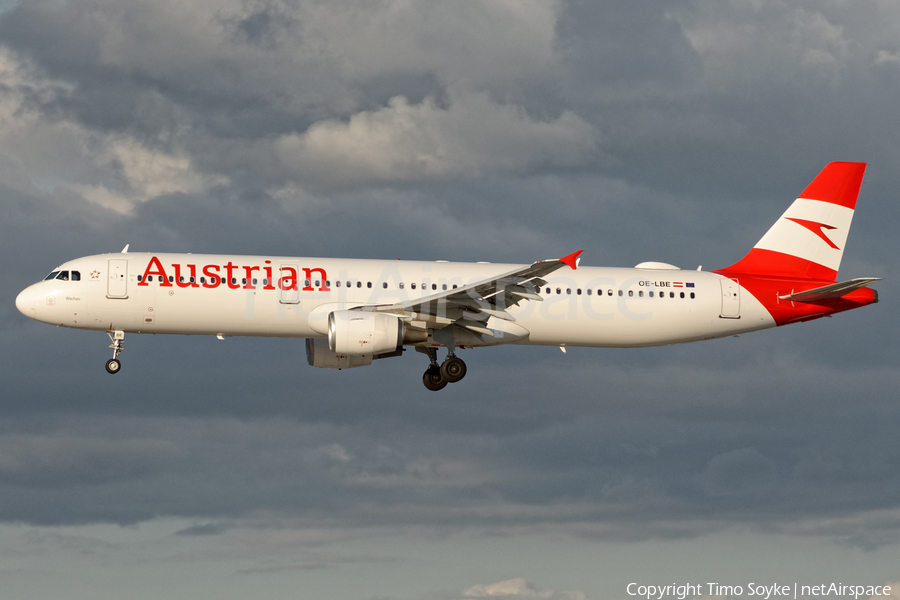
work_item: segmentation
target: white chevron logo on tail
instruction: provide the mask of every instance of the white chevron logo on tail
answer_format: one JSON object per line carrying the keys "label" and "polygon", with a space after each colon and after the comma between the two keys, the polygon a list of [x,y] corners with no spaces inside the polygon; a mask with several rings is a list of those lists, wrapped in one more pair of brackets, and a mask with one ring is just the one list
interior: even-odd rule
{"label": "white chevron logo on tail", "polygon": [[[838,272],[847,237],[853,216],[854,210],[824,201],[802,198],[798,198],[753,248],[771,250],[813,262]],[[823,229],[829,230],[826,235]]]}

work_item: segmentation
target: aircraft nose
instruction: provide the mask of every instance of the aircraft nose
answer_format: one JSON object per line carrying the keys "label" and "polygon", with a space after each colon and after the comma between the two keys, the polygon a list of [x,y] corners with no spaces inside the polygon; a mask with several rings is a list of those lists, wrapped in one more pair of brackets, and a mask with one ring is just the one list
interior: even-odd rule
{"label": "aircraft nose", "polygon": [[19,311],[27,317],[34,318],[35,309],[37,297],[33,288],[35,286],[30,286],[18,294],[16,301],[16,306]]}

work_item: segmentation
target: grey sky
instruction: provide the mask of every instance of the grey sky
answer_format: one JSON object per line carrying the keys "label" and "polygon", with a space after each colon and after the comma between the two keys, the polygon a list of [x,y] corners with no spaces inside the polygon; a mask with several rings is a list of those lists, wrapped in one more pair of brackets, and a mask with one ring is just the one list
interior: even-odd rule
{"label": "grey sky", "polygon": [[[71,0],[0,3],[0,337],[0,584],[5,598],[110,597],[247,598],[448,599],[494,597],[563,600],[624,598],[627,581],[853,578],[873,584],[900,580],[900,474],[897,267],[900,58],[900,5],[888,2],[735,0],[654,2],[517,1],[216,1]],[[647,259],[712,270],[739,260],[827,161],[869,162],[841,277],[879,276],[880,304],[830,319],[698,345],[638,350],[503,348],[466,352],[470,372],[463,383],[432,395],[420,385],[424,359],[413,354],[343,373],[312,369],[299,341],[129,336],[121,375],[103,373],[108,342],[103,334],[57,329],[28,320],[15,310],[14,295],[66,259],[117,250],[241,253],[528,263],[584,248],[583,265],[631,266]]]}

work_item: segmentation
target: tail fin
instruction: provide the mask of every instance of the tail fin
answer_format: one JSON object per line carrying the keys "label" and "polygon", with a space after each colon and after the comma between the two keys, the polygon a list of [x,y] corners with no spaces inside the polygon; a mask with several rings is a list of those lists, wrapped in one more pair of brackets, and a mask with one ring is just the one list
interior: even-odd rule
{"label": "tail fin", "polygon": [[754,247],[742,260],[720,272],[736,275],[744,274],[835,281],[852,219],[866,163],[833,162],[828,164]]}

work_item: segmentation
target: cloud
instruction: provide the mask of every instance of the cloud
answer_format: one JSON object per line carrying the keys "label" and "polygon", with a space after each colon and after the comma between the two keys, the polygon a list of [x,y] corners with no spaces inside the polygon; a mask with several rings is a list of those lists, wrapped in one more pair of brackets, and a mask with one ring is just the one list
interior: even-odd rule
{"label": "cloud", "polygon": [[882,49],[877,51],[874,61],[875,65],[885,65],[883,64],[894,65],[900,63],[900,53],[892,52]]}
{"label": "cloud", "polygon": [[555,591],[538,588],[535,584],[522,578],[516,578],[489,584],[482,584],[476,585],[464,591],[460,599],[485,598],[494,598],[498,600],[523,600],[530,599],[553,600],[586,600],[587,596],[583,593],[578,591]]}
{"label": "cloud", "polygon": [[755,494],[764,493],[775,483],[776,471],[774,463],[762,455],[755,448],[744,448],[725,453],[712,459],[700,477],[701,485],[709,494],[717,496],[748,493]]}
{"label": "cloud", "polygon": [[549,167],[578,166],[589,161],[596,147],[596,135],[592,126],[571,112],[565,111],[555,119],[544,121],[531,118],[521,107],[497,105],[486,94],[470,93],[452,93],[447,108],[438,106],[433,98],[426,98],[421,104],[412,105],[403,97],[394,97],[384,109],[354,113],[347,122],[331,121],[316,122],[305,133],[284,135],[275,142],[276,152],[299,181],[344,184],[351,182],[395,182],[480,176],[521,172]]}
{"label": "cloud", "polygon": [[28,488],[65,488],[75,485],[102,485],[143,477],[159,471],[163,466],[177,457],[178,451],[174,445],[160,440],[112,440],[108,438],[4,435],[0,437],[0,485],[12,485]]}
{"label": "cloud", "polygon": [[225,177],[201,175],[193,167],[191,159],[182,149],[171,151],[149,147],[127,134],[96,132],[71,119],[44,119],[44,107],[75,93],[75,87],[62,81],[46,77],[33,64],[16,56],[7,49],[0,47],[0,71],[6,83],[0,93],[0,173],[8,173],[3,182],[24,191],[44,190],[78,194],[92,204],[121,213],[128,213],[135,205],[162,195],[198,193],[227,181]]}
{"label": "cloud", "polygon": [[78,193],[87,201],[120,213],[128,213],[138,204],[161,196],[175,194],[197,194],[217,185],[224,185],[228,180],[221,176],[203,176],[192,167],[191,160],[184,152],[170,153],[145,147],[133,139],[117,139],[111,137],[102,141],[103,149],[94,157],[97,165],[115,171],[116,178],[123,188],[122,192],[113,191],[102,185],[70,184],[64,187]]}
{"label": "cloud", "polygon": [[[690,11],[673,11],[672,16],[682,24],[685,35],[702,60],[709,76],[719,85],[739,83],[734,78],[739,76],[741,85],[749,85],[765,79],[796,77],[803,81],[814,80],[834,80],[848,63],[852,41],[847,38],[843,27],[834,23],[827,14],[816,9],[779,1],[739,0],[725,3],[709,2],[696,2]],[[746,66],[737,73],[731,67],[739,60]]]}
{"label": "cloud", "polygon": [[[343,2],[327,9],[316,2],[259,2],[126,4],[94,0],[92,11],[80,10],[80,2],[41,8],[26,2],[4,16],[0,30],[6,44],[40,67],[44,80],[64,82],[67,91],[45,99],[35,108],[72,130],[72,142],[95,158],[80,166],[85,176],[65,178],[66,188],[99,205],[119,211],[167,193],[196,193],[227,182],[236,170],[261,179],[274,191],[287,183],[334,187],[480,176],[587,165],[594,159],[597,130],[571,110],[561,110],[538,99],[535,89],[552,89],[558,77],[554,45],[557,2],[462,2],[437,6],[421,1]],[[73,152],[66,159],[71,165],[83,152]]]}

